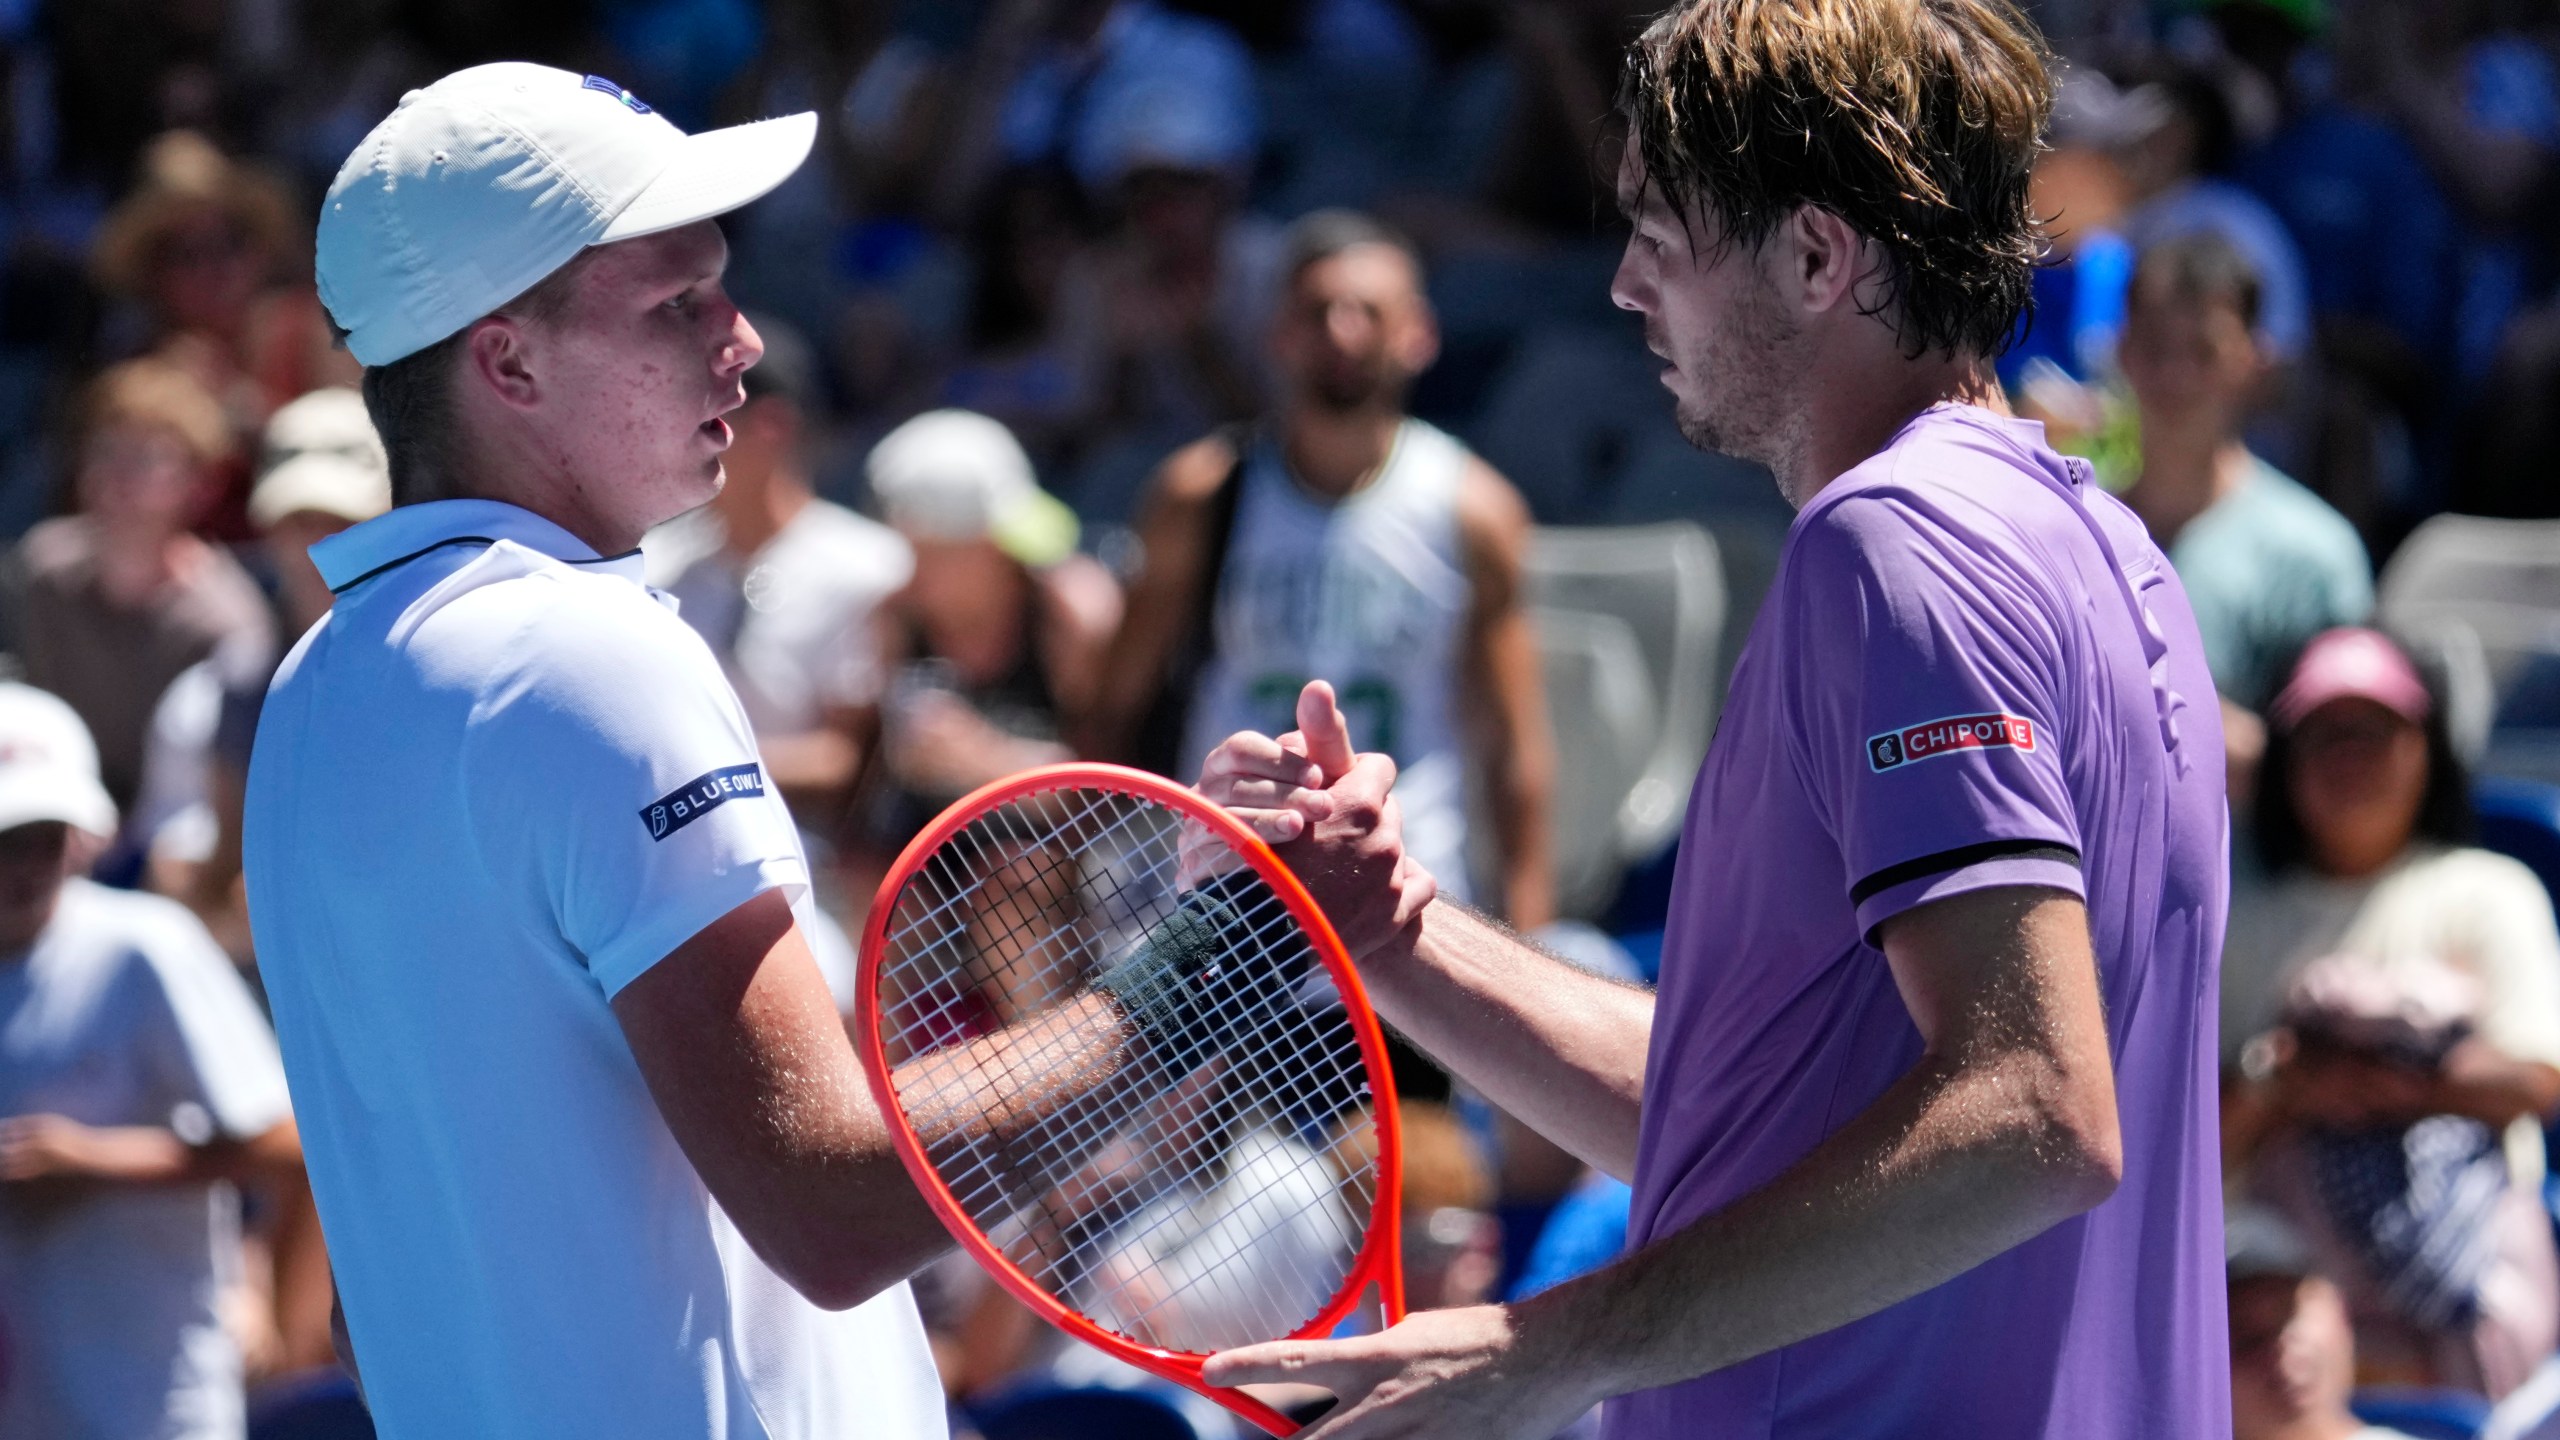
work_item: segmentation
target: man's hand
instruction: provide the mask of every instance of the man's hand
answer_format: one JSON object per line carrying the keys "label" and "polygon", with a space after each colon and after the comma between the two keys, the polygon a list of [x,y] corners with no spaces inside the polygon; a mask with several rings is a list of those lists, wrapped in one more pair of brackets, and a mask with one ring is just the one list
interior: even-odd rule
{"label": "man's hand", "polygon": [[1383,1333],[1337,1341],[1287,1341],[1241,1348],[1211,1357],[1203,1376],[1213,1385],[1288,1383],[1315,1385],[1336,1395],[1340,1403],[1299,1440],[1544,1440],[1557,1434],[1603,1396],[1556,1362],[1560,1347],[1522,1342],[1522,1311],[1507,1305],[1421,1311]]}
{"label": "man's hand", "polygon": [[1355,755],[1330,684],[1316,680],[1304,688],[1296,708],[1300,729],[1275,739],[1247,731],[1231,737],[1208,756],[1198,788],[1205,797],[1230,809],[1260,834],[1300,878],[1356,959],[1413,939],[1419,917],[1437,891],[1434,877],[1403,852],[1397,806],[1390,793],[1396,774],[1393,761],[1382,754]]}

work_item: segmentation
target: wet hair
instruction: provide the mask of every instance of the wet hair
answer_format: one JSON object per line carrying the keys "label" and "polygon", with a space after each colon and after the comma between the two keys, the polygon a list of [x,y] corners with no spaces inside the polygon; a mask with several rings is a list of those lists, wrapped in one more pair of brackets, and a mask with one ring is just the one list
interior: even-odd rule
{"label": "wet hair", "polygon": [[1828,209],[1880,247],[1883,294],[1875,312],[1889,319],[1907,354],[1996,355],[2012,343],[2031,304],[2031,272],[2043,248],[2029,205],[2028,180],[2054,98],[2049,53],[2041,36],[2008,0],[1686,0],[1652,22],[1630,49],[1618,94],[1642,183],[1658,192],[1687,226],[1696,213],[1710,226],[1709,247],[1757,249],[1801,205]]}
{"label": "wet hair", "polygon": [[[462,460],[454,410],[456,376],[472,325],[467,325],[453,335],[387,364],[364,369],[360,388],[369,415],[387,453],[393,504],[397,507],[459,495],[455,473]],[[518,297],[494,310],[532,324],[549,323],[565,311],[581,261],[592,249],[566,263]],[[331,325],[342,341],[346,332]]]}
{"label": "wet hair", "polygon": [[2263,301],[2263,277],[2254,262],[2225,236],[2211,231],[2197,231],[2156,242],[2142,251],[2131,285],[2131,297],[2138,303],[2157,301],[2227,307],[2253,332],[2259,327]]}
{"label": "wet hair", "polygon": [[1424,271],[1418,249],[1401,231],[1363,212],[1338,207],[1312,211],[1292,223],[1283,235],[1283,276],[1293,282],[1311,266],[1355,248],[1371,245],[1385,246],[1402,254],[1410,262],[1418,283]]}
{"label": "wet hair", "polygon": [[[2269,875],[2281,874],[2312,863],[2311,843],[2294,798],[2291,773],[2294,745],[2291,732],[2270,724],[2266,751],[2259,767],[2251,818],[2259,857]],[[2411,840],[2452,846],[2471,843],[2476,834],[2469,775],[2450,739],[2440,695],[2422,725],[2427,753],[2427,777]],[[2438,688],[2430,681],[2431,695]]]}

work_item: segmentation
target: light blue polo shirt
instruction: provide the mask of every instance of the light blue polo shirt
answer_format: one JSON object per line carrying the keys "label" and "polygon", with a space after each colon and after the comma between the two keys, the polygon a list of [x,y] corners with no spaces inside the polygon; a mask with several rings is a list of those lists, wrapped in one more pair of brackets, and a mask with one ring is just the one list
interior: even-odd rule
{"label": "light blue polo shirt", "polygon": [[617,991],[708,924],[765,890],[805,891],[808,869],[783,801],[765,782],[746,717],[708,648],[642,580],[639,552],[604,558],[544,518],[503,503],[465,499],[400,508],[312,547],[338,602],[280,668],[263,711],[248,780],[244,854],[253,929],[324,1227],[377,1428],[387,1437],[942,1437],[942,1399],[913,1302],[903,1287],[841,1314],[814,1308],[758,1260],[712,1200],[656,1110],[608,1003]]}

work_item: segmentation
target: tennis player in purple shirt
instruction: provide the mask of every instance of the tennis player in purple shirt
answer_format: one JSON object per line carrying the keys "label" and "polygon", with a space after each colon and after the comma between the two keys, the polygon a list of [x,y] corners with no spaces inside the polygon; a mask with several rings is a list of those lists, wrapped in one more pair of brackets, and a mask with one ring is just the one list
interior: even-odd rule
{"label": "tennis player in purple shirt", "polygon": [[1658,994],[1616,986],[1549,959],[1434,891],[1399,843],[1390,763],[1355,751],[1328,689],[1310,686],[1291,736],[1237,735],[1210,758],[1201,785],[1272,838],[1345,933],[1384,1015],[1515,1115],[1636,1189],[1629,1250],[1617,1263],[1517,1305],[1423,1312],[1374,1337],[1248,1347],[1212,1360],[1213,1382],[1306,1381],[1342,1397],[1311,1440],[1543,1440],[1603,1400],[1611,1440],[2203,1440],[2231,1433],[2216,1134],[2215,993],[2228,880],[2219,713],[2186,597],[2137,519],[2004,407],[1988,363],[2017,326],[2035,247],[2025,185],[2051,95],[2042,41],[2004,0],[1690,0],[1654,22],[1629,57],[1620,199],[1635,226],[1613,296],[1641,316],[1690,439],[1766,463],[1799,513],[1690,802]]}

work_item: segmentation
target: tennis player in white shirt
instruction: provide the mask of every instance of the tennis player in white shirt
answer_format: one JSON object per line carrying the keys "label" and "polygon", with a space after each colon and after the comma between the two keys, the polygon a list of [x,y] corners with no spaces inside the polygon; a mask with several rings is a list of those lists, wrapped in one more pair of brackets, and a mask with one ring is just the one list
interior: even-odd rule
{"label": "tennis player in white shirt", "polygon": [[805,859],[737,699],[705,644],[640,580],[639,536],[715,494],[742,379],[762,345],[721,288],[727,246],[712,218],[771,190],[803,162],[815,128],[808,114],[686,137],[613,81],[517,63],[467,69],[406,97],[348,159],[326,198],[316,247],[321,294],[366,372],[366,399],[391,456],[395,509],[312,548],[336,605],[285,661],[264,710],[249,777],[244,852],[253,926],[361,1379],[385,1437],[941,1437],[943,1401],[904,1278],[948,1243],[901,1168],[790,907],[809,882]]}

